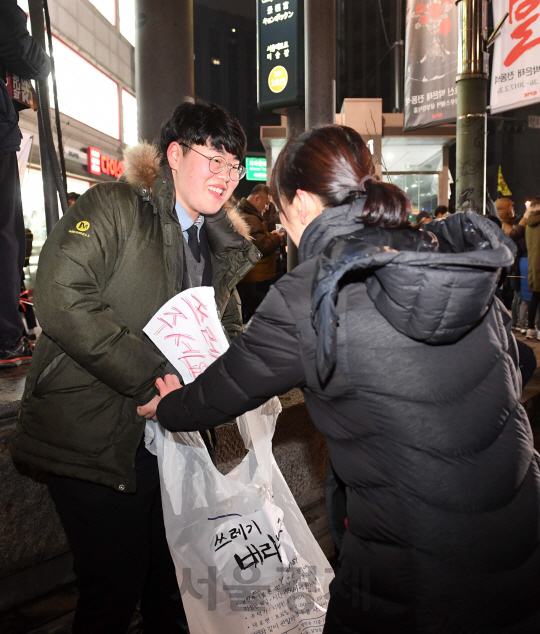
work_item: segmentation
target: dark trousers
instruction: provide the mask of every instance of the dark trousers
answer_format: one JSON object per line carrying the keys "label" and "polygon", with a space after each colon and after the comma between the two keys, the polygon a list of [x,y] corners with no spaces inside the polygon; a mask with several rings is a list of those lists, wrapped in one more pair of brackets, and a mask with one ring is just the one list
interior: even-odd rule
{"label": "dark trousers", "polygon": [[522,387],[526,387],[525,386],[535,372],[537,365],[536,357],[531,347],[516,339],[516,342],[518,350],[518,359],[519,367],[522,377]]}
{"label": "dark trousers", "polygon": [[145,634],[176,634],[188,632],[184,610],[180,596],[173,563],[166,540],[162,510],[157,459],[141,447],[137,455],[137,492],[130,494],[124,494],[108,487],[76,479],[49,475],[47,484],[64,528],[73,554],[79,593],[72,634],[125,634],[131,622],[137,604],[140,599]]}
{"label": "dark trousers", "polygon": [[25,236],[17,158],[16,153],[0,154],[0,349],[7,349],[13,347],[23,334],[23,326],[19,312],[21,281],[25,257]]}
{"label": "dark trousers", "polygon": [[266,280],[261,282],[241,282],[236,286],[241,299],[242,307],[242,319],[244,324],[246,325],[266,296],[271,286],[271,280]]}
{"label": "dark trousers", "polygon": [[528,312],[528,329],[535,329],[535,323],[536,313],[538,308],[540,304],[540,292],[532,292],[532,296],[529,303]]}

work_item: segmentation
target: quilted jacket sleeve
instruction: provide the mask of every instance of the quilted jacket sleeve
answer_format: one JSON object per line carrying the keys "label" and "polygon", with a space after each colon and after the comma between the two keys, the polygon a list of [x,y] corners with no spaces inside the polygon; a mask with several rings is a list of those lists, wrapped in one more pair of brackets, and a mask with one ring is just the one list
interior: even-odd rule
{"label": "quilted jacket sleeve", "polygon": [[231,421],[237,416],[262,404],[271,397],[283,393],[304,382],[304,372],[301,357],[299,334],[287,305],[277,287],[273,286],[245,331],[237,337],[227,352],[215,362],[191,384],[168,395],[160,402],[157,413],[158,420],[167,429],[174,431],[201,431]]}
{"label": "quilted jacket sleeve", "polygon": [[24,79],[45,79],[50,71],[50,60],[46,53],[28,32],[26,24],[27,19],[23,10],[17,6],[16,0],[0,0],[0,63],[4,68]]}
{"label": "quilted jacket sleeve", "polygon": [[98,379],[119,393],[134,398],[141,406],[155,396],[154,380],[163,374],[165,360],[134,334],[120,321],[103,296],[104,287],[112,275],[120,252],[126,215],[120,216],[120,208],[129,204],[128,196],[133,196],[132,207],[135,203],[135,195],[130,186],[113,183],[93,187],[81,197],[57,224],[45,244],[40,258],[35,293],[36,310],[44,332],[78,363]]}
{"label": "quilted jacket sleeve", "polygon": [[242,332],[242,320],[241,301],[235,286],[224,310],[221,322],[231,342],[235,338]]}

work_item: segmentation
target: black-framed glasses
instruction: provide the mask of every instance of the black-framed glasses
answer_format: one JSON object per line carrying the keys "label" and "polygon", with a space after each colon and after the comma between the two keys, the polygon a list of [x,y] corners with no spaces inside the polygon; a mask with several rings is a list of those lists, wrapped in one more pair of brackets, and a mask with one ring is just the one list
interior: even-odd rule
{"label": "black-framed glasses", "polygon": [[222,156],[209,157],[196,150],[192,147],[180,141],[180,144],[208,159],[209,163],[209,168],[212,173],[217,174],[221,173],[223,170],[228,169],[230,179],[234,181],[239,181],[246,175],[246,168],[239,164],[234,165],[229,163]]}

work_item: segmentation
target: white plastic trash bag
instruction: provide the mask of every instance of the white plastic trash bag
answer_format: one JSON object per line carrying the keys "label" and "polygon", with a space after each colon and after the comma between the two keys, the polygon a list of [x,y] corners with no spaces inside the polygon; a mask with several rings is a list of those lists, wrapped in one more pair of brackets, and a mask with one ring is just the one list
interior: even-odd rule
{"label": "white plastic trash bag", "polygon": [[277,416],[281,409],[278,399],[274,398],[261,407],[240,417],[237,422],[248,452],[242,462],[226,476],[215,468],[200,436],[186,433],[170,433],[159,427],[156,431],[156,448],[159,461],[164,515],[168,541],[174,561],[191,634],[314,634],[323,632],[329,584],[333,576],[332,569],[312,534],[272,455],[271,442]]}
{"label": "white plastic trash bag", "polygon": [[[237,423],[247,451],[243,461],[227,475],[221,474],[214,466],[199,433],[170,433],[157,424],[148,424],[147,438],[158,457],[165,526],[191,634],[318,634],[322,632],[327,608],[329,584],[333,577],[332,569],[312,534],[273,457],[271,443],[281,406],[277,397],[238,418]],[[204,362],[208,366],[212,361],[203,347],[206,340],[212,351],[211,358],[224,351],[221,328],[214,303],[210,301],[211,288],[206,287],[183,292],[165,305],[144,329],[161,349],[159,336],[189,342],[205,355]],[[169,347],[163,351],[188,383],[195,379],[192,360],[188,364],[175,358]],[[181,297],[187,293],[192,306],[204,306],[204,319],[193,311],[195,324],[186,310],[185,317],[171,320],[184,303]],[[204,334],[204,341],[198,336],[197,329]],[[168,324],[157,334],[164,320]]]}

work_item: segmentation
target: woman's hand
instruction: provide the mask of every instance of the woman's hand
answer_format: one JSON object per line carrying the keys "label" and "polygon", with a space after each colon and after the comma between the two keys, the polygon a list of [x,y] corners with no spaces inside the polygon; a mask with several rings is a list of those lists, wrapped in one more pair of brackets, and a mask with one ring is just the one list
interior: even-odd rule
{"label": "woman's hand", "polygon": [[176,375],[166,374],[164,379],[158,378],[156,381],[156,386],[160,393],[161,399],[171,392],[178,389],[182,388],[179,379]]}

